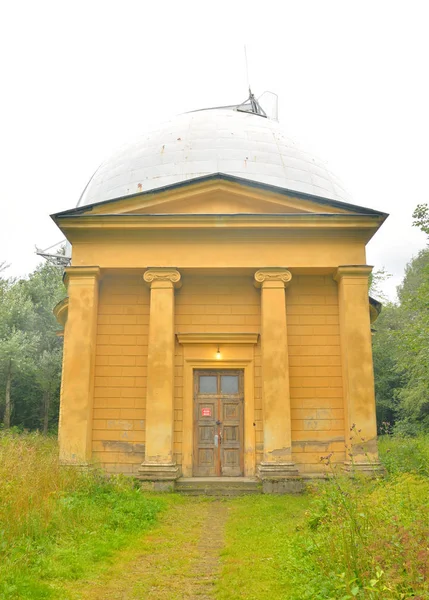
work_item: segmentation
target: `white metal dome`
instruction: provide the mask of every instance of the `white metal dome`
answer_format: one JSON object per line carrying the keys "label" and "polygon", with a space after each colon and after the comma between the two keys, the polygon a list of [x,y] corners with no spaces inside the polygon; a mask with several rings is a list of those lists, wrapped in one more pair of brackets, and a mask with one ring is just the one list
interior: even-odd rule
{"label": "white metal dome", "polygon": [[298,192],[338,201],[350,202],[350,198],[340,182],[326,167],[323,162],[302,150],[286,135],[278,122],[254,113],[239,111],[236,106],[197,111],[180,115],[141,136],[134,141],[123,146],[99,167],[89,182],[79,202],[80,206],[100,202],[156,189],[216,173],[221,173]]}

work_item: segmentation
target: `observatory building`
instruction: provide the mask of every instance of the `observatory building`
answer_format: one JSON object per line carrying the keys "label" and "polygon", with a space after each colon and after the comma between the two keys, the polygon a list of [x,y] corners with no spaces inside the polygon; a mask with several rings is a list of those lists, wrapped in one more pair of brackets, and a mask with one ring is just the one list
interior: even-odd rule
{"label": "observatory building", "polygon": [[277,121],[267,117],[253,96],[245,104],[191,112],[177,117],[124,146],[100,166],[84,190],[78,207],[52,216],[72,246],[71,265],[64,270],[68,296],[54,311],[65,332],[59,439],[62,461],[75,464],[98,463],[109,473],[125,473],[153,483],[155,490],[171,486],[180,478],[260,477],[265,491],[281,492],[293,489],[297,481],[318,476],[325,470],[320,457],[328,455],[347,469],[370,471],[378,468],[370,319],[376,312],[368,299],[368,277],[372,268],[366,264],[365,246],[388,215],[352,204],[345,190],[323,163],[293,144]]}

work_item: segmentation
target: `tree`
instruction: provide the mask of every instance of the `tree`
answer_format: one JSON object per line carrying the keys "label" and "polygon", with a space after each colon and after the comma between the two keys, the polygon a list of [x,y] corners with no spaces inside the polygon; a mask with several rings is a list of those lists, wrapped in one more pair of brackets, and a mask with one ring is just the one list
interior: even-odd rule
{"label": "tree", "polygon": [[429,235],[429,206],[426,204],[418,204],[412,215],[414,220],[413,222],[413,226],[419,227],[423,232]]}
{"label": "tree", "polygon": [[[398,338],[398,363],[406,375],[406,383],[398,393],[400,403],[399,414],[402,421],[421,428],[429,429],[429,249],[423,250],[407,265],[404,280],[398,291],[404,323]],[[429,236],[429,210],[427,205],[419,205],[413,213],[414,224]]]}
{"label": "tree", "polygon": [[42,419],[42,431],[45,436],[48,432],[50,411],[52,398],[58,390],[61,376],[62,356],[61,348],[57,347],[50,350],[44,350],[36,364],[36,380],[42,391],[42,409],[41,413]]}
{"label": "tree", "polygon": [[[429,249],[424,249],[410,261],[406,268],[403,282],[398,288],[399,304],[387,303],[375,325],[376,331],[373,338],[374,367],[378,422],[388,421],[395,424],[396,429],[406,433],[414,433],[422,429],[429,429]],[[429,209],[427,205],[419,205],[413,213],[414,224],[429,236]],[[374,273],[372,292],[381,298],[384,271]]]}
{"label": "tree", "polygon": [[1,263],[0,261],[0,273],[4,272],[10,265],[5,262],[6,261],[2,261]]}
{"label": "tree", "polygon": [[369,279],[369,294],[376,297],[378,299],[383,302],[388,302],[388,299],[383,289],[383,283],[393,276],[386,271],[387,270],[383,267],[375,271],[370,274]]}
{"label": "tree", "polygon": [[4,405],[3,418],[4,426],[9,428],[12,424],[32,429],[41,428],[46,434],[48,430],[50,417],[55,421],[58,415],[62,352],[62,341],[56,334],[58,327],[52,312],[53,307],[65,296],[65,289],[62,283],[62,270],[43,262],[27,279],[0,279],[0,386],[3,390],[0,404]]}
{"label": "tree", "polygon": [[401,370],[397,368],[397,337],[401,327],[401,318],[399,307],[392,303],[386,303],[375,324],[375,331],[373,337],[373,352],[377,421],[379,428],[386,422],[393,425],[397,419],[399,406],[398,391],[402,388],[404,376]]}
{"label": "tree", "polygon": [[52,407],[58,412],[59,404],[59,388],[61,376],[62,354],[62,340],[57,335],[58,325],[52,311],[55,305],[66,296],[66,291],[62,281],[62,270],[52,264],[44,262],[38,266],[25,283],[28,294],[32,301],[34,312],[34,328],[41,333],[37,356],[35,360],[35,380],[41,392],[40,402],[41,428],[46,435],[48,429],[50,412]]}
{"label": "tree", "polygon": [[4,407],[3,423],[6,428],[10,427],[13,408],[13,398],[11,393],[13,378],[23,369],[31,369],[32,357],[36,349],[38,338],[33,329],[34,319],[32,302],[27,296],[25,288],[18,282],[14,280],[2,280],[0,287],[0,370],[3,376],[5,384]]}

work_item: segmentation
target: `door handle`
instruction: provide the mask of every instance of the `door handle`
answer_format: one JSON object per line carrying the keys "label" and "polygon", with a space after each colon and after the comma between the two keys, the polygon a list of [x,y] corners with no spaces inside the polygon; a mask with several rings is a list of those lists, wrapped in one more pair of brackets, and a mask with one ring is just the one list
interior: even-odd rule
{"label": "door handle", "polygon": [[218,447],[219,443],[219,437],[216,433],[215,435],[214,438],[214,444],[216,448]]}

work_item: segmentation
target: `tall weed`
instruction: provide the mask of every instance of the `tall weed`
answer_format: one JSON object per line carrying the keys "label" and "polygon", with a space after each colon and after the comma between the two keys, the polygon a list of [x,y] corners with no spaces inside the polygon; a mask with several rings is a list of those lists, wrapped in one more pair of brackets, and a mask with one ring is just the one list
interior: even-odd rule
{"label": "tall weed", "polygon": [[428,436],[419,439],[409,440],[390,438],[381,442],[381,454],[387,469],[387,477],[373,480],[358,477],[350,478],[332,470],[327,481],[313,489],[313,502],[307,514],[306,523],[292,547],[291,560],[297,567],[293,576],[299,591],[293,600],[346,600],[355,598],[362,599],[403,600],[410,599],[421,600],[429,598],[429,480],[423,458],[429,451]]}
{"label": "tall weed", "polygon": [[59,465],[56,441],[36,434],[18,435],[2,432],[0,436],[0,596],[1,600],[60,598],[66,598],[61,591],[61,581],[78,579],[95,568],[98,563],[108,560],[113,553],[154,522],[164,503],[160,499],[145,496],[130,480],[122,477],[108,478],[97,470],[82,471]]}

